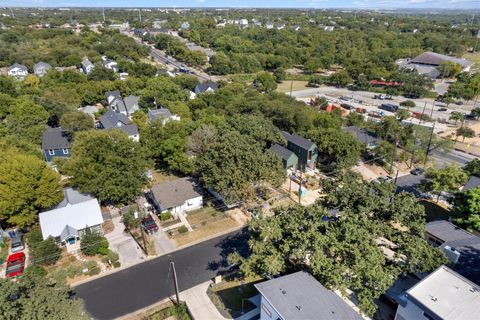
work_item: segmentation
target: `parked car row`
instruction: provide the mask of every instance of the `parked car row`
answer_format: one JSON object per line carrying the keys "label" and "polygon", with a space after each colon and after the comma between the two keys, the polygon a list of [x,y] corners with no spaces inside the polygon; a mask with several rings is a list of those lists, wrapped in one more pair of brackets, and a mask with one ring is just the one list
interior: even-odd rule
{"label": "parked car row", "polygon": [[21,275],[24,271],[26,259],[25,253],[21,252],[25,249],[23,234],[16,232],[12,232],[10,235],[11,239],[10,244],[10,250],[12,254],[8,256],[6,263],[6,277],[9,278],[15,277]]}

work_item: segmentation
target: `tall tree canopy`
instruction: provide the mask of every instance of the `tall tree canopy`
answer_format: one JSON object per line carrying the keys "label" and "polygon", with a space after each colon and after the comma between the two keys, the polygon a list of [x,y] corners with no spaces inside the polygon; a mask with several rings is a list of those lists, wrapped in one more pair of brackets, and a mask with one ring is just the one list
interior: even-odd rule
{"label": "tall tree canopy", "polygon": [[110,201],[117,204],[128,203],[138,195],[147,181],[146,172],[149,165],[144,152],[140,144],[131,140],[125,133],[118,130],[94,130],[78,133],[72,146],[72,156],[65,164],[62,169],[71,177],[70,183],[74,186],[79,187],[82,192],[88,192],[94,194],[102,201]]}
{"label": "tall tree canopy", "polygon": [[8,222],[14,225],[21,226],[29,225],[35,222],[39,211],[50,207],[60,202],[63,198],[59,174],[47,166],[45,162],[32,155],[25,154],[16,148],[3,145],[0,140],[0,146],[2,150],[0,153],[0,219],[7,219]]}

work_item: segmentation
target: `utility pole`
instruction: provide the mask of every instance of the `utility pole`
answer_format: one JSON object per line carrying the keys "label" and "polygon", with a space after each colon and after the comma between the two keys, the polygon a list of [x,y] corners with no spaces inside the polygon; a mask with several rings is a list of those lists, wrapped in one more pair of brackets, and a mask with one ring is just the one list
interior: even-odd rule
{"label": "utility pole", "polygon": [[[422,116],[424,115],[427,104],[427,102],[425,102],[424,107],[422,112]],[[421,116],[419,120],[419,125],[420,125],[422,121],[422,117]]]}
{"label": "utility pole", "polygon": [[429,140],[427,147],[425,158],[424,165],[427,163],[428,156],[430,149],[431,144],[434,132],[436,121],[437,120],[435,120],[432,128]]}
{"label": "utility pole", "polygon": [[172,271],[174,280],[174,285],[176,297],[177,304],[180,304],[179,294],[178,287],[178,282],[175,268],[173,260],[171,260],[170,263],[170,267]]}
{"label": "utility pole", "polygon": [[103,7],[102,10],[103,23],[105,23],[105,19],[106,21],[105,16],[105,11]]}
{"label": "utility pole", "polygon": [[292,97],[293,84],[293,80],[291,80],[290,93],[290,97]]}
{"label": "utility pole", "polygon": [[435,103],[435,101],[432,102],[432,107],[430,115],[430,118],[433,118],[433,114]]}

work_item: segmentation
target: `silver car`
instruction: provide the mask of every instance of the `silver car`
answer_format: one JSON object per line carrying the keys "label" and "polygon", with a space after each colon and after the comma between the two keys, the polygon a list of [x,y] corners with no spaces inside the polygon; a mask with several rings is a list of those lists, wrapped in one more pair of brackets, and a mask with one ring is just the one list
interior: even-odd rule
{"label": "silver car", "polygon": [[23,251],[24,249],[23,235],[17,233],[11,240],[11,252],[13,253]]}

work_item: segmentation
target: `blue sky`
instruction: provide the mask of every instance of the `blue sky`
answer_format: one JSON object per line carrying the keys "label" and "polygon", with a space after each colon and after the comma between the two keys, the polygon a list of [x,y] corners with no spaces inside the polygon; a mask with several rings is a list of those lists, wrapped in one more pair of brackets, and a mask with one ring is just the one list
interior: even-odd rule
{"label": "blue sky", "polygon": [[392,8],[429,8],[434,9],[443,8],[460,9],[464,8],[475,9],[480,9],[480,0],[405,0],[401,1],[397,0],[239,0],[235,1],[227,0],[165,0],[161,1],[157,0],[105,0],[101,1],[95,0],[0,0],[0,6],[10,6],[49,7],[69,6],[82,7],[189,7],[280,7],[323,8],[381,8],[385,9]]}

